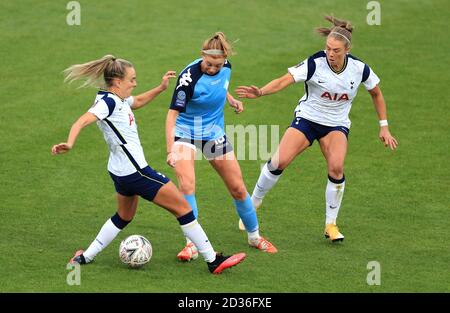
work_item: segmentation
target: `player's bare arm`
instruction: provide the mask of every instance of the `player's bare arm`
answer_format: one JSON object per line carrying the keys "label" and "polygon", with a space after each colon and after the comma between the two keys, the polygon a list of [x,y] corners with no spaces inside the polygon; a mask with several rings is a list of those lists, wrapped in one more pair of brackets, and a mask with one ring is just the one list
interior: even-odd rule
{"label": "player's bare arm", "polygon": [[288,73],[278,78],[273,80],[261,88],[253,85],[251,86],[240,86],[236,88],[235,92],[241,98],[248,98],[252,99],[271,94],[275,93],[287,87],[295,82],[293,76],[289,73]]}
{"label": "player's bare arm", "polygon": [[228,92],[227,93],[227,101],[229,102],[230,106],[234,108],[236,113],[238,114],[242,112],[244,110],[243,103],[240,101],[236,99]]}
{"label": "player's bare arm", "polygon": [[179,114],[179,111],[170,109],[168,112],[166,119],[166,137],[167,159],[166,161],[169,166],[174,167],[175,167],[176,160],[176,156],[174,150],[173,152],[174,137],[174,133],[176,120]]}
{"label": "player's bare arm", "polygon": [[71,150],[81,130],[85,127],[97,121],[97,117],[93,114],[89,112],[85,112],[72,126],[67,140],[67,142],[60,143],[52,147],[52,154],[56,155],[57,154],[65,153]]}
{"label": "player's bare arm", "polygon": [[176,72],[174,71],[169,71],[165,73],[165,74],[162,78],[161,84],[158,86],[146,92],[134,97],[134,102],[131,109],[135,110],[140,108],[144,106],[150,102],[155,98],[161,93],[165,91],[168,87],[169,83],[169,80],[176,77]]}
{"label": "player's bare arm", "polygon": [[[380,121],[387,121],[386,104],[381,90],[378,85],[376,87],[368,91],[372,98],[378,117]],[[379,137],[385,146],[390,148],[392,150],[396,149],[398,142],[391,134],[388,127],[387,122],[386,124],[380,125]]]}

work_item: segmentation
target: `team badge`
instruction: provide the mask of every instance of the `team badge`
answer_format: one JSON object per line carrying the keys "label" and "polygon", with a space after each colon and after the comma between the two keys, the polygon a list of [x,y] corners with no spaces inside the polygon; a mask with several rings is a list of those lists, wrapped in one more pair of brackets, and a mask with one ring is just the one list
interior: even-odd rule
{"label": "team badge", "polygon": [[178,92],[177,95],[177,99],[182,101],[185,100],[186,96],[186,93],[182,90]]}
{"label": "team badge", "polygon": [[175,106],[176,105],[180,107],[185,107],[186,101],[186,93],[182,90],[181,90],[177,92],[177,98],[175,102]]}

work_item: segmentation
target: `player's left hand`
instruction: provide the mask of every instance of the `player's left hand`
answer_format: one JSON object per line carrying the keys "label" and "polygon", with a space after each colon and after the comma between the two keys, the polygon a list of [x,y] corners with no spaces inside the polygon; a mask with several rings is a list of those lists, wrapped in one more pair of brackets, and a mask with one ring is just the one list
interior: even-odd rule
{"label": "player's left hand", "polygon": [[382,142],[385,146],[385,147],[389,147],[388,146],[393,150],[397,148],[398,144],[397,140],[391,135],[387,126],[383,127],[382,126],[379,133],[379,137]]}
{"label": "player's left hand", "polygon": [[234,108],[236,113],[238,114],[242,112],[244,109],[243,104],[242,102],[231,97],[228,99],[230,106]]}
{"label": "player's left hand", "polygon": [[169,83],[169,79],[174,78],[176,78],[176,72],[174,71],[167,71],[163,77],[162,76],[162,80],[160,86],[163,90],[166,90],[168,87]]}
{"label": "player's left hand", "polygon": [[64,142],[64,143],[57,144],[52,147],[51,151],[53,155],[55,155],[69,152],[72,148],[72,146],[67,143]]}

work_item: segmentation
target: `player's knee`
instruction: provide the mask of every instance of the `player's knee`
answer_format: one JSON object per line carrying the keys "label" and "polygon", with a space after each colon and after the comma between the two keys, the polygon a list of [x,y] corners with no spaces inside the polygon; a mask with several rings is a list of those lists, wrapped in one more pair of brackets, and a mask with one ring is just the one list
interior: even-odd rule
{"label": "player's knee", "polygon": [[184,194],[193,194],[195,191],[195,181],[193,180],[183,180],[180,185],[180,191]]}
{"label": "player's knee", "polygon": [[230,192],[233,198],[237,200],[245,200],[247,196],[247,191],[244,185],[242,184],[234,186],[231,189],[230,187]]}
{"label": "player's knee", "polygon": [[336,179],[340,179],[342,178],[344,173],[344,169],[343,166],[336,164],[331,164],[329,167],[329,175],[334,178]]}

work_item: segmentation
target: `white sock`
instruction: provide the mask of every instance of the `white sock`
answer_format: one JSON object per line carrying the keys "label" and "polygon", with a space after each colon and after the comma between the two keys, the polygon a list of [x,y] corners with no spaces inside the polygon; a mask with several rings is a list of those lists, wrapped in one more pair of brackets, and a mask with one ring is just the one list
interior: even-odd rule
{"label": "white sock", "polygon": [[[252,194],[252,200],[254,204],[259,198],[259,200],[263,199],[266,194],[276,183],[280,177],[282,175],[275,175],[270,172],[268,168],[268,164],[266,163],[263,167],[262,169],[256,185]],[[253,201],[254,198],[258,198],[254,200]]]}
{"label": "white sock", "polygon": [[252,195],[251,198],[252,203],[256,211],[259,208],[262,202],[262,199],[255,197],[257,196]]}
{"label": "white sock", "polygon": [[327,183],[325,195],[326,201],[326,224],[336,224],[336,221],[341,204],[345,187],[345,180],[341,183],[338,184],[331,182],[329,178]]}
{"label": "white sock", "polygon": [[88,248],[83,254],[84,257],[87,263],[92,261],[98,253],[108,246],[111,242],[119,233],[122,229],[117,228],[109,218],[103,226],[95,239]]}
{"label": "white sock", "polygon": [[185,237],[189,238],[195,245],[197,248],[199,253],[202,255],[206,262],[210,262],[214,261],[216,257],[216,253],[208,239],[206,234],[199,223],[195,220],[187,224],[181,225],[180,226],[185,236]]}
{"label": "white sock", "polygon": [[258,229],[255,231],[246,233],[248,234],[248,240],[250,241],[254,241],[259,239],[260,237],[259,231]]}

